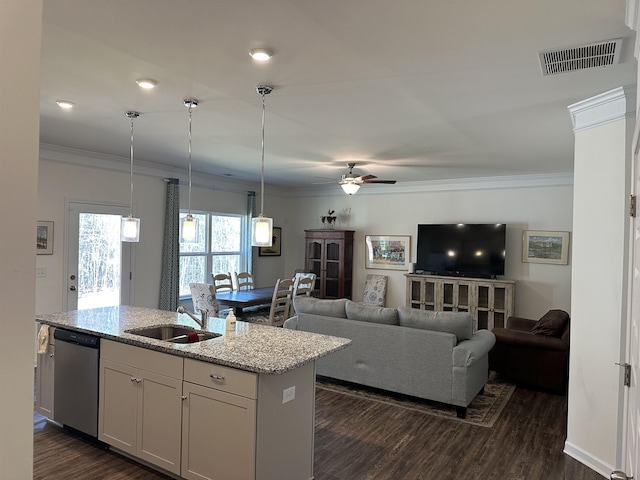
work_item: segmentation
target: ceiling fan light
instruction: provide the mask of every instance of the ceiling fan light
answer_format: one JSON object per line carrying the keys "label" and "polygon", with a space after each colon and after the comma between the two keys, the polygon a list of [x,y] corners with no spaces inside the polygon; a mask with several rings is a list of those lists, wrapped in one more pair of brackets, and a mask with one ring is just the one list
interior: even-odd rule
{"label": "ceiling fan light", "polygon": [[257,61],[263,62],[268,60],[273,57],[273,53],[271,50],[263,48],[254,48],[249,51],[249,53],[252,58]]}
{"label": "ceiling fan light", "polygon": [[354,194],[359,190],[360,186],[359,184],[352,182],[344,182],[346,183],[341,183],[341,188],[342,186],[343,191],[349,195],[353,195]]}

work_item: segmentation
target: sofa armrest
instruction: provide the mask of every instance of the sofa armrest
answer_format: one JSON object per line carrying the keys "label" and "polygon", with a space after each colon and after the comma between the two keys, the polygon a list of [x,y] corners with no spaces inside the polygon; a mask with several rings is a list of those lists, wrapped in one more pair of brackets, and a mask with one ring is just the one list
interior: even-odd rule
{"label": "sofa armrest", "polygon": [[285,328],[297,330],[298,328],[298,316],[294,316],[289,318],[284,322],[283,327]]}
{"label": "sofa armrest", "polygon": [[512,316],[507,319],[507,323],[506,328],[516,330],[530,332],[534,326],[538,323],[538,321],[526,318]]}
{"label": "sofa armrest", "polygon": [[477,360],[488,354],[495,343],[496,339],[495,335],[487,330],[479,330],[474,333],[471,339],[460,341],[453,349],[453,365],[459,367],[468,367],[476,363]]}
{"label": "sofa armrest", "polygon": [[560,338],[547,335],[537,334],[530,332],[514,330],[509,328],[501,328],[497,327],[492,330],[497,342],[504,345],[531,348],[536,349],[559,350],[569,350],[569,344]]}

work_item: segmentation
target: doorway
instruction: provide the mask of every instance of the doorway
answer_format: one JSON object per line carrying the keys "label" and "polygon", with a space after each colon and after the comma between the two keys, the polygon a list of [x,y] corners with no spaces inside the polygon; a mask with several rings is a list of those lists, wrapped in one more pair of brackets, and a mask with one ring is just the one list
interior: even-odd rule
{"label": "doorway", "polygon": [[63,299],[65,311],[129,304],[132,297],[132,244],[120,241],[120,227],[121,217],[129,214],[131,210],[127,206],[69,201],[67,207],[65,261],[65,284],[66,292]]}

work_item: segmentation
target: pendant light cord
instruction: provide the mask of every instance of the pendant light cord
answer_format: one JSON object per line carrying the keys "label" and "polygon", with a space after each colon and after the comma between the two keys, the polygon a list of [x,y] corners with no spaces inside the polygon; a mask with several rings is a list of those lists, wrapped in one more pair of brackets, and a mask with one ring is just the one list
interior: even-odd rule
{"label": "pendant light cord", "polygon": [[192,176],[192,102],[189,105],[189,129],[188,140],[189,138],[188,153],[189,158],[188,167],[188,179],[189,183],[188,190],[188,214],[191,215],[191,198]]}
{"label": "pendant light cord", "polygon": [[134,189],[133,174],[134,145],[134,118],[132,115],[131,120],[131,130],[130,153],[130,204],[131,212],[130,216],[133,217],[133,193]]}
{"label": "pendant light cord", "polygon": [[265,163],[264,159],[265,155],[264,141],[265,135],[265,94],[263,91],[262,96],[262,139],[261,146],[262,150],[261,167],[261,210],[260,215],[262,218],[264,211],[264,163]]}

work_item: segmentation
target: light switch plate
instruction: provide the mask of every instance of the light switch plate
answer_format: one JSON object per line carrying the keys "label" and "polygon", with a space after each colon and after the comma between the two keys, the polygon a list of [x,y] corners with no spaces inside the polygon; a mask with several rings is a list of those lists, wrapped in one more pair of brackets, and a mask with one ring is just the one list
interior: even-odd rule
{"label": "light switch plate", "polygon": [[295,399],[295,386],[293,386],[283,390],[283,404],[293,400]]}
{"label": "light switch plate", "polygon": [[46,276],[46,267],[36,267],[36,278],[45,278]]}

